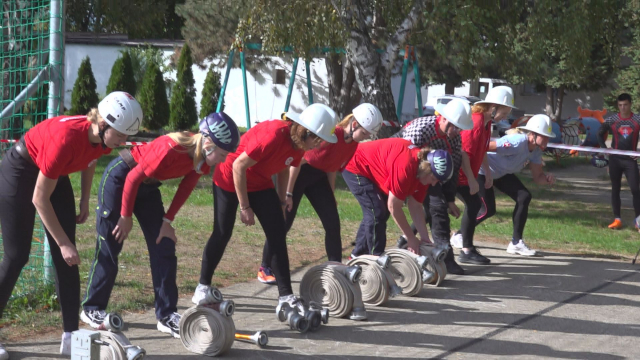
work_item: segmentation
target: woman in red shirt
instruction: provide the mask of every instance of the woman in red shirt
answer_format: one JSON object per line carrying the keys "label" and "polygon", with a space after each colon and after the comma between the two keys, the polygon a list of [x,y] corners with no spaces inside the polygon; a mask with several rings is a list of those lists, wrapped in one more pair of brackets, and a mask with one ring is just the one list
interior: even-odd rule
{"label": "woman in red shirt", "polygon": [[[462,149],[468,155],[473,176],[477,178],[480,168],[483,163],[488,170],[487,153],[491,136],[491,120],[497,122],[506,118],[514,107],[514,101],[513,90],[506,86],[500,86],[490,89],[484,101],[476,102],[472,108],[473,129],[461,131]],[[473,244],[473,240],[476,224],[476,217],[482,205],[479,193],[471,194],[468,180],[464,172],[460,170],[457,189],[457,197],[466,205],[461,222],[461,228],[451,239],[451,245],[462,249],[458,258],[460,263],[489,264],[490,260],[479,253]],[[489,174],[486,178],[485,188],[492,188],[492,182],[490,171],[484,173]]]}
{"label": "woman in red shirt", "polygon": [[[0,216],[4,254],[0,268],[0,315],[6,305],[22,269],[29,259],[36,210],[42,219],[56,272],[56,291],[61,307],[64,329],[60,353],[70,355],[71,332],[78,329],[80,289],[78,266],[80,259],[75,246],[75,236],[76,224],[84,223],[89,215],[89,197],[97,159],[123,143],[129,135],[136,135],[143,116],[139,103],[129,93],[113,92],[106,97],[86,115],[74,116],[60,116],[43,121],[28,131],[22,139],[7,153],[0,166]],[[76,215],[73,190],[68,175],[81,170],[81,190],[80,213]]]}
{"label": "woman in red shirt", "polygon": [[[205,304],[214,272],[232,235],[238,206],[240,206],[241,221],[248,226],[255,225],[254,215],[258,217],[266,236],[266,240],[273,254],[269,262],[276,275],[280,303],[286,302],[293,306],[297,306],[299,301],[293,294],[286,243],[286,230],[284,218],[285,207],[292,207],[292,199],[286,197],[286,187],[289,176],[289,166],[298,166],[305,152],[318,146],[322,140],[334,143],[338,142],[334,132],[337,118],[333,110],[322,104],[312,104],[299,115],[288,112],[283,120],[266,121],[259,123],[242,136],[238,149],[227,157],[226,161],[218,166],[214,178],[214,225],[213,232],[204,250],[199,284],[196,289],[192,301],[196,304]],[[279,192],[274,189],[272,177],[276,173]]]}
{"label": "woman in red shirt", "polygon": [[[292,199],[293,205],[286,211],[286,231],[288,232],[294,221],[298,207],[303,195],[306,195],[321,221],[325,230],[325,244],[328,260],[342,262],[342,244],[340,232],[340,222],[336,200],[334,195],[336,172],[344,168],[355,152],[359,142],[376,135],[382,125],[383,119],[379,109],[372,104],[364,103],[357,107],[334,128],[338,143],[323,142],[319,148],[306,152],[300,166],[291,166],[286,196]],[[271,285],[276,283],[275,277],[269,265],[269,260],[272,256],[265,241],[262,264],[258,274],[258,280]]]}
{"label": "woman in red shirt", "polygon": [[380,256],[386,248],[386,223],[390,214],[408,241],[408,250],[419,254],[420,242],[412,230],[402,209],[406,199],[410,215],[423,242],[430,242],[425,220],[425,215],[422,203],[430,185],[447,181],[453,173],[453,162],[450,154],[444,150],[432,150],[428,147],[419,148],[406,139],[390,138],[360,144],[358,148],[343,172],[343,178],[360,204],[363,212],[363,219],[356,235],[356,244],[351,257],[367,254]]}
{"label": "woman in red shirt", "polygon": [[[158,330],[178,338],[180,315],[177,311],[178,291],[176,283],[177,261],[175,254],[176,235],[171,223],[179,210],[191,194],[202,174],[209,173],[211,167],[224,161],[228,153],[236,150],[240,137],[236,124],[227,114],[222,112],[210,114],[200,122],[200,133],[177,132],[162,136],[145,145],[123,150],[105,169],[98,192],[97,241],[95,258],[90,274],[81,319],[96,329],[103,323],[106,315],[105,311],[118,273],[118,256],[133,224],[132,214],[136,215],[148,247],[155,299],[155,308]],[[169,208],[165,213],[159,188],[160,180],[183,178]]]}

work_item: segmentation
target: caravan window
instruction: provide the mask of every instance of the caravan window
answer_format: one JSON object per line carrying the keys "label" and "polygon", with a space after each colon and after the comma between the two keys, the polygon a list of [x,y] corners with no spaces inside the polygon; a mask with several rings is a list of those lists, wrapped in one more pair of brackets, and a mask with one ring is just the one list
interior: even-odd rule
{"label": "caravan window", "polygon": [[480,82],[479,85],[479,98],[483,100],[485,99],[487,94],[489,90],[489,83],[485,82]]}

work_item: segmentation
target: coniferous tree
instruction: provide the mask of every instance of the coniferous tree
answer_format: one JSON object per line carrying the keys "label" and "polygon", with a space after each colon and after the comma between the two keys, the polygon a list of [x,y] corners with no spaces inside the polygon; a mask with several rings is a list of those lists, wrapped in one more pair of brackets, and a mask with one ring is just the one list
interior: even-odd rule
{"label": "coniferous tree", "polygon": [[198,119],[196,110],[195,95],[195,81],[193,76],[192,67],[191,51],[186,44],[181,51],[177,69],[177,80],[172,92],[171,100],[169,125],[172,130],[188,130],[197,125]]}
{"label": "coniferous tree", "polygon": [[97,107],[99,100],[96,91],[96,82],[93,74],[89,57],[86,57],[81,64],[78,71],[78,76],[74,84],[71,97],[71,108],[69,113],[74,114],[87,114],[91,108]]}
{"label": "coniferous tree", "polygon": [[167,125],[169,118],[169,106],[164,82],[162,74],[158,66],[155,62],[149,62],[145,74],[140,92],[137,98],[141,105],[144,116],[143,127],[152,130],[158,130]]}
{"label": "coniferous tree", "polygon": [[121,56],[115,62],[112,68],[111,74],[107,88],[107,94],[108,94],[114,91],[124,91],[134,96],[136,95],[136,83],[133,71],[132,63],[130,55],[128,51],[123,51]]}
{"label": "coniferous tree", "polygon": [[[200,105],[200,118],[206,117],[207,115],[216,111],[220,92],[221,88],[220,79],[221,78],[220,73],[214,70],[212,65],[207,74],[204,84],[202,92],[202,97]],[[221,109],[221,111],[224,110],[224,99]]]}

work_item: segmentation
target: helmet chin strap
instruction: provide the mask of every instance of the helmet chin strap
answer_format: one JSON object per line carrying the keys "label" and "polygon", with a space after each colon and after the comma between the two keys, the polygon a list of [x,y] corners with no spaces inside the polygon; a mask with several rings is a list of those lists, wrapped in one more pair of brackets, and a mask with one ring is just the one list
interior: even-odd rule
{"label": "helmet chin strap", "polygon": [[103,149],[106,149],[107,147],[106,142],[105,144],[104,137],[105,133],[110,127],[111,126],[107,124],[107,126],[106,124],[103,130],[100,130],[99,128],[99,134],[98,134],[102,142],[101,144]]}
{"label": "helmet chin strap", "polygon": [[204,155],[204,159],[201,160],[197,165],[194,170],[201,175],[205,173],[202,171],[202,167],[203,167],[206,161],[206,157],[212,153],[214,152],[217,147],[216,145],[212,145],[214,146],[209,150],[205,149],[204,145],[204,141],[202,141],[202,151]]}
{"label": "helmet chin strap", "polygon": [[353,122],[350,122],[349,129],[350,129],[348,134],[346,133],[345,132],[344,137],[345,141],[348,140],[353,139],[353,133],[358,129],[359,125],[356,125],[355,130],[353,127]]}

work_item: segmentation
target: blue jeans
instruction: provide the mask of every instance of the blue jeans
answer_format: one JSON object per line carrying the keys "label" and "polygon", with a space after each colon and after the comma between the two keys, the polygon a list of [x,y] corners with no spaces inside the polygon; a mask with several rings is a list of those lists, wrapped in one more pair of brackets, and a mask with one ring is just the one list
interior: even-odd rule
{"label": "blue jeans", "polygon": [[386,245],[386,233],[387,221],[390,215],[387,205],[387,201],[388,197],[380,190],[368,179],[345,170],[342,174],[347,185],[360,204],[363,214],[363,219],[358,230],[356,237],[356,244],[352,254],[358,256],[366,254],[379,256],[384,252]]}

